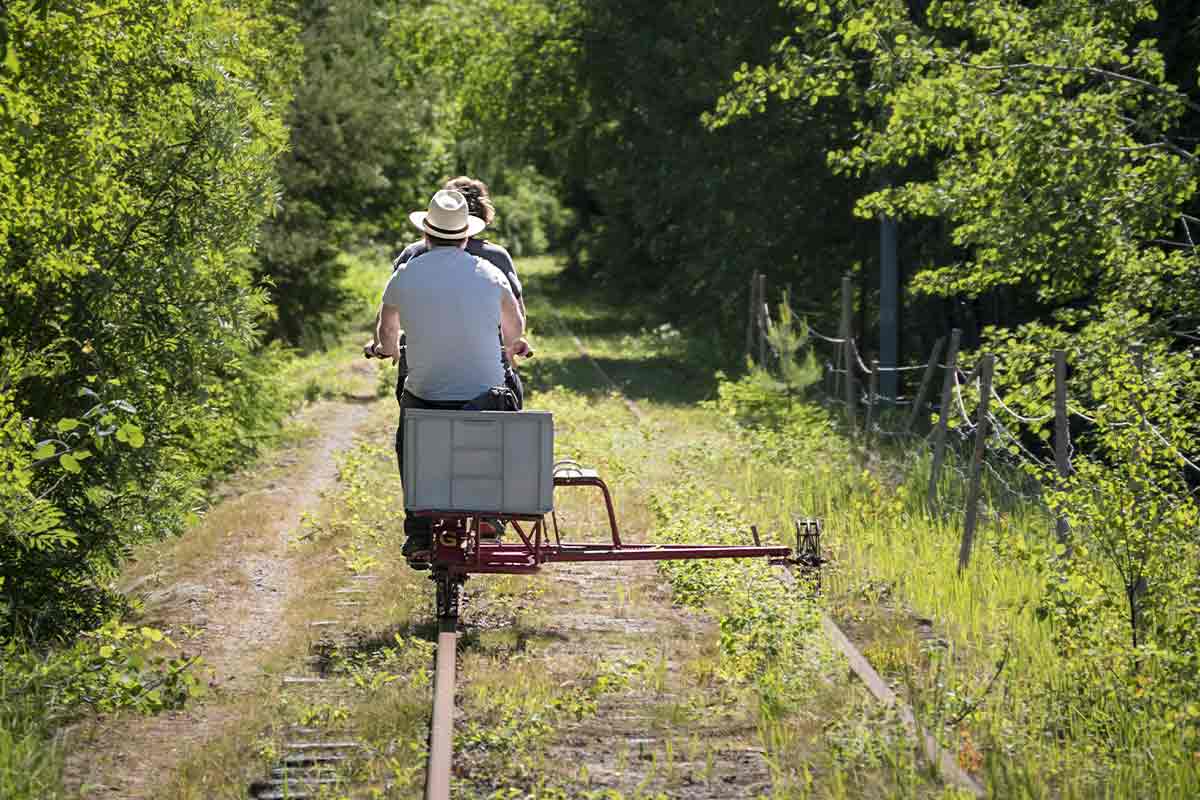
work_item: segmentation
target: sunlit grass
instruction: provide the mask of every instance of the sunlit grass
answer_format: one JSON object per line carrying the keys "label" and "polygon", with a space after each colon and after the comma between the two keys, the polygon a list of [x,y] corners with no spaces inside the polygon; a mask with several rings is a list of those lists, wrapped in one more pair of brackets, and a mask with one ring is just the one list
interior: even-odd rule
{"label": "sunlit grass", "polygon": [[[687,354],[672,338],[641,324],[635,312],[593,308],[555,285],[552,264],[533,265],[531,283],[561,302],[552,309],[530,305],[554,320],[554,351],[571,360],[574,333],[644,413],[639,438],[629,435],[629,414],[601,375],[578,375],[573,394],[551,393],[558,426],[569,429],[575,451],[629,478],[637,501],[629,511],[641,531],[655,524],[643,501],[680,479],[679,458],[700,462],[704,485],[743,510],[745,526],[754,523],[778,539],[790,543],[793,518],[811,516],[822,518],[833,562],[826,572],[826,605],[914,706],[920,720],[1002,797],[1185,796],[1197,785],[1197,762],[1164,741],[1154,746],[1140,781],[1133,766],[1100,758],[1067,709],[1080,693],[1068,681],[1051,622],[1036,613],[1047,580],[1022,554],[1053,542],[1053,520],[1036,501],[1007,496],[999,480],[1020,483],[1021,476],[985,476],[983,502],[992,511],[983,516],[969,567],[960,577],[957,565],[965,490],[963,480],[950,469],[938,489],[943,510],[932,514],[924,505],[929,460],[901,446],[865,462],[839,437],[819,433],[792,441],[783,459],[775,452],[755,452],[710,406],[680,405],[646,385],[626,362]],[[874,780],[843,777],[825,783],[815,796],[889,793]],[[1134,741],[1138,711],[1115,705],[1105,713]],[[900,758],[889,767],[896,781],[917,768]],[[697,529],[693,541],[704,541],[705,532]],[[891,791],[910,792],[898,783]]]}
{"label": "sunlit grass", "polygon": [[[43,798],[50,800],[66,796],[61,791],[62,750],[59,743],[50,739],[45,706],[30,698],[10,695],[9,687],[0,685],[0,797],[13,798]],[[1,672],[0,680],[6,680]]]}
{"label": "sunlit grass", "polygon": [[[776,530],[791,526],[781,498],[774,507],[760,498],[778,488],[758,477],[742,480],[757,464],[741,455],[735,431],[718,419],[713,407],[678,401],[684,394],[700,400],[713,395],[713,365],[688,363],[689,352],[671,331],[644,324],[638,314],[594,305],[555,284],[552,264],[540,263],[525,269],[529,309],[542,348],[530,369],[531,406],[554,410],[559,457],[568,455],[597,468],[613,487],[622,528],[643,538],[657,523],[651,500],[685,475],[704,474],[704,484],[714,492],[733,489],[736,501],[752,504],[755,516],[745,520],[744,543],[749,543],[749,523],[756,522],[764,528],[780,517]],[[823,729],[833,719],[852,719],[870,704],[862,690],[842,678],[797,702],[818,704],[821,713],[790,706],[780,716],[764,707],[754,712],[757,702],[752,695],[735,693],[733,702],[755,720],[756,737],[767,747],[779,797],[829,796],[828,775],[840,762],[820,745]],[[890,750],[891,766],[855,767],[855,776],[842,776],[845,796],[888,796],[886,773],[913,773],[906,743]],[[721,676],[722,658],[711,645],[678,652],[678,669],[690,682],[723,693],[730,679]],[[655,712],[664,731],[686,730],[696,720],[685,699],[666,702]],[[660,753],[653,767],[658,778],[671,773],[676,754]],[[646,363],[669,359],[683,366],[666,374],[643,368]],[[635,398],[641,414],[640,422],[607,380],[615,381],[625,395]],[[712,531],[701,527],[690,532],[693,541],[711,541]],[[610,613],[637,614],[636,603],[629,611],[618,597]],[[603,370],[578,354],[575,336]],[[594,526],[600,509],[579,509]],[[917,780],[915,790],[920,797],[928,793],[929,782]],[[721,609],[724,599],[714,595],[709,599]],[[726,467],[737,464],[736,475],[726,474]],[[573,502],[561,491],[557,503]],[[897,725],[894,720],[877,723],[889,728]],[[804,774],[817,781],[806,788]],[[674,384],[662,391],[656,384]]]}
{"label": "sunlit grass", "polygon": [[[713,484],[726,487],[764,529],[788,535],[794,517],[821,517],[833,562],[826,570],[826,604],[861,647],[911,701],[920,720],[1000,796],[1126,797],[1188,795],[1197,783],[1197,762],[1169,740],[1148,740],[1138,734],[1140,710],[1111,701],[1100,708],[1080,705],[1095,702],[1066,676],[1072,674],[1057,645],[1053,624],[1036,613],[1047,579],[1024,554],[1053,543],[1053,520],[1037,503],[1000,498],[999,486],[984,486],[986,507],[969,567],[958,574],[958,552],[963,516],[953,511],[965,488],[956,476],[943,480],[944,511],[929,512],[924,501],[929,462],[895,451],[869,469],[839,440],[814,428],[809,439],[793,440],[782,458],[778,449],[755,454],[753,439],[745,440],[741,453],[718,450],[704,470]],[[1113,740],[1142,741],[1149,752],[1142,781],[1133,778],[1124,756],[1114,758],[1081,722],[1106,717],[1111,720]]]}
{"label": "sunlit grass", "polygon": [[[830,555],[822,602],[933,733],[999,797],[1186,797],[1197,789],[1197,766],[1163,742],[1140,763],[1117,763],[1077,736],[1062,701],[1072,695],[1049,623],[1035,614],[1045,581],[1020,554],[1049,540],[1052,522],[1036,504],[999,500],[998,486],[984,491],[988,506],[968,571],[956,573],[961,516],[924,508],[927,461],[898,448],[865,461],[828,426],[776,448],[744,436],[714,403],[717,367],[635,307],[615,309],[560,281],[554,259],[529,259],[517,264],[526,287],[534,358],[521,364],[529,407],[555,412],[556,454],[596,468],[612,487],[622,531],[633,540],[658,535],[675,518],[690,541],[748,541],[751,523],[772,540],[790,543],[794,517],[822,518]],[[557,734],[601,711],[605,698],[634,698],[655,743],[617,746],[620,764],[649,797],[662,786],[681,793],[690,781],[709,782],[721,747],[757,745],[770,771],[773,798],[953,797],[916,757],[897,720],[850,677],[814,624],[816,609],[796,598],[778,601],[793,616],[754,623],[755,601],[780,589],[768,570],[713,562],[694,566],[713,587],[700,603],[723,628],[650,640],[635,631],[597,632],[588,642],[642,655],[621,664],[556,649],[556,615],[568,606],[615,621],[637,621],[662,602],[663,578],[632,577],[617,567],[592,600],[549,577],[476,576],[469,581],[467,618],[488,621],[462,637],[458,797],[620,798],[599,792],[586,764],[558,764],[548,755]],[[369,604],[358,609],[332,686],[304,692],[268,688],[238,697],[238,730],[193,754],[170,786],[178,797],[236,796],[253,770],[264,771],[285,741],[285,725],[305,722],[349,729],[370,745],[372,756],[345,767],[345,778],[378,787],[388,797],[417,797],[423,777],[429,686],[431,584],[397,558],[401,536],[398,481],[390,448],[396,408],[388,399],[374,406],[368,433],[341,461],[341,483],[313,512],[294,545],[302,558],[304,591],[287,613],[289,640],[261,660],[266,675],[306,669],[306,658],[325,650],[307,623],[337,615],[335,590],[358,571],[376,575]],[[395,371],[373,363],[348,371],[344,354],[368,333],[376,293],[387,268],[373,257],[355,257],[348,276],[365,319],[328,352],[299,359],[290,379],[318,396],[386,394]],[[555,495],[559,521],[570,539],[604,540],[608,523],[597,494],[581,489]],[[31,777],[56,768],[53,750],[37,754],[11,737],[0,741],[0,764],[27,764]],[[233,503],[213,528],[254,524],[252,510]],[[949,474],[941,490],[949,513],[962,504],[962,481]],[[201,559],[215,532],[173,552],[181,562]],[[720,637],[749,620],[744,651],[731,652]],[[775,660],[757,661],[753,648],[783,642],[792,648]],[[1113,727],[1135,730],[1136,713],[1113,706]],[[637,402],[640,420],[608,381]],[[576,335],[604,372],[577,351]]]}

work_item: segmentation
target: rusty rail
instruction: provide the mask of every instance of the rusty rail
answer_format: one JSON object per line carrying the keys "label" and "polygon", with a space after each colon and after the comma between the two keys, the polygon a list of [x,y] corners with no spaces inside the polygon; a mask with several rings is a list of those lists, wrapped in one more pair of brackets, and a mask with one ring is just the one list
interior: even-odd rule
{"label": "rusty rail", "polygon": [[457,617],[440,617],[434,683],[434,701],[430,727],[429,752],[424,798],[428,800],[449,800],[453,749],[453,726],[456,673]]}

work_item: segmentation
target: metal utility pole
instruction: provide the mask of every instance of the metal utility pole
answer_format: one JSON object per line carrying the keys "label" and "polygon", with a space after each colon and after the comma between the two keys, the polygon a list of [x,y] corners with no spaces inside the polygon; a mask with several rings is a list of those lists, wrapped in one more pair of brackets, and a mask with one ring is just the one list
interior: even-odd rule
{"label": "metal utility pole", "polygon": [[899,359],[899,271],[897,255],[897,224],[895,219],[885,216],[880,216],[880,335],[879,362],[884,369],[879,375],[880,394],[886,400],[895,401],[899,393],[898,373],[894,371]]}

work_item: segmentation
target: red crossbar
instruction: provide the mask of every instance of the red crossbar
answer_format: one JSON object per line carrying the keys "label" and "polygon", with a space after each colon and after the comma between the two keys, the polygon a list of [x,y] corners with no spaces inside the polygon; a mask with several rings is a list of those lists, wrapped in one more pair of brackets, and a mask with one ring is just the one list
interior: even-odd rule
{"label": "red crossbar", "polygon": [[790,555],[791,548],[784,546],[729,546],[707,545],[626,545],[615,547],[600,545],[563,543],[546,549],[544,560],[550,562],[591,561],[666,560],[765,557],[780,557]]}
{"label": "red crossbar", "polygon": [[[784,546],[766,546],[756,545],[653,544],[626,544],[621,539],[611,496],[603,480],[592,475],[557,476],[554,481],[556,487],[592,486],[602,492],[611,532],[612,543],[569,543],[560,541],[555,518],[552,542],[543,515],[425,510],[416,513],[433,519],[435,536],[431,567],[460,575],[475,573],[503,573],[526,574],[536,572],[541,564],[564,562],[644,561],[731,558],[783,558],[792,555],[791,548]],[[484,520],[499,520],[509,528],[506,543],[479,536]]]}

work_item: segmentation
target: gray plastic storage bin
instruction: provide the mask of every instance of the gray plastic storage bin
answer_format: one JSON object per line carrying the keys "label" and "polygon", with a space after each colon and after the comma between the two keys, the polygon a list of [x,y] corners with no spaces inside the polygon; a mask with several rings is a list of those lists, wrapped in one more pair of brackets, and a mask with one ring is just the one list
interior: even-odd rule
{"label": "gray plastic storage bin", "polygon": [[553,509],[553,425],[551,413],[537,411],[501,412],[450,411],[406,409],[404,413],[404,460],[403,485],[406,508],[421,510],[497,512],[519,514],[545,514]]}

